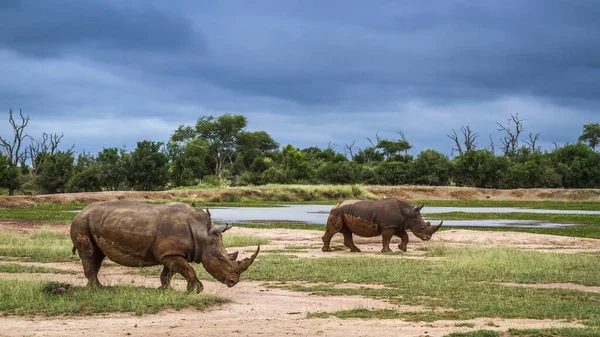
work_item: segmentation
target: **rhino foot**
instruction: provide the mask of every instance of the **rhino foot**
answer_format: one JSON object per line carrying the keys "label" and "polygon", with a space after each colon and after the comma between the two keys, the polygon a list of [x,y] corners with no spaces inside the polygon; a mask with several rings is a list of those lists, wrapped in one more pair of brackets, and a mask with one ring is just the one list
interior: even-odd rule
{"label": "rhino foot", "polygon": [[322,251],[325,252],[330,252],[333,250],[329,247],[322,247]]}
{"label": "rhino foot", "polygon": [[203,290],[203,284],[198,280],[195,281],[197,282],[188,282],[187,288],[187,292],[190,293],[201,293]]}
{"label": "rhino foot", "polygon": [[361,252],[361,250],[360,249],[355,247],[356,248],[351,248],[351,250],[349,251],[354,252]]}

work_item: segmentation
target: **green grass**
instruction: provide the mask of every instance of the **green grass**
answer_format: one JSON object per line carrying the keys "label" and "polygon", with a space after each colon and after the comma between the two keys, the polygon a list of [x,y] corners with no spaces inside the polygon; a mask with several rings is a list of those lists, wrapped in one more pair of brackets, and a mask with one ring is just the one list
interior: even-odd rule
{"label": "green grass", "polygon": [[53,268],[34,266],[29,266],[23,265],[16,263],[0,263],[0,272],[5,273],[41,273],[64,274],[77,274],[77,272],[69,270],[65,270]]}
{"label": "green grass", "polygon": [[71,239],[67,234],[52,230],[46,229],[41,229],[28,233],[20,233],[15,231],[5,230],[0,230],[0,256],[5,256],[21,258],[26,258],[30,261],[41,262],[75,261],[79,259],[77,255],[73,255],[71,250],[73,245]]}
{"label": "green grass", "polygon": [[[465,227],[473,230],[496,231],[511,231],[566,236],[591,238],[600,239],[600,215],[576,214],[549,214],[527,213],[477,213],[457,212],[433,214],[426,214],[424,211],[424,218],[431,221],[440,220],[527,220],[543,221],[550,223],[577,224],[580,226],[557,228],[527,228],[505,227],[492,228],[488,227]],[[441,227],[446,230],[459,227]]]}
{"label": "green grass", "polygon": [[249,235],[233,235],[223,234],[222,239],[223,237],[223,243],[225,247],[242,247],[251,246],[264,245],[270,243],[270,240],[261,237]]}
{"label": "green grass", "polygon": [[[444,319],[460,320],[483,317],[584,320],[598,323],[600,319],[600,294],[596,293],[561,289],[544,289],[495,285],[490,282],[547,283],[554,282],[569,282],[587,285],[600,285],[600,259],[590,254],[561,254],[526,252],[517,250],[491,247],[478,249],[445,247],[432,251],[432,255],[445,257],[440,260],[416,260],[371,258],[358,256],[343,258],[304,259],[291,257],[284,258],[277,254],[259,255],[256,262],[243,276],[248,279],[282,282],[270,286],[323,295],[358,295],[382,299],[398,304],[423,306],[433,310],[392,312],[379,310],[343,311],[332,313],[315,313],[315,315],[334,315],[340,317],[382,317],[399,318],[415,321],[430,321]],[[377,289],[369,288],[354,289],[334,288],[333,284],[345,282],[384,284],[386,288]],[[305,286],[287,282],[295,281],[325,283],[317,286]],[[451,308],[447,311],[434,311],[435,308]]]}
{"label": "green grass", "polygon": [[83,209],[87,204],[72,203],[68,205],[46,204],[41,204],[27,208],[0,208],[0,220],[34,221],[54,223],[69,223],[73,220],[77,213],[73,212],[68,212],[70,211]]}
{"label": "green grass", "polygon": [[600,336],[600,328],[547,328],[545,329],[509,329],[507,333],[511,336],[532,337],[595,337]]}
{"label": "green grass", "polygon": [[446,335],[445,337],[498,337],[502,336],[498,332],[489,330],[479,330],[477,331],[467,332],[461,333],[463,332],[457,332]]}
{"label": "green grass", "polygon": [[212,295],[200,294],[189,294],[185,292],[172,290],[162,290],[132,286],[126,286],[108,287],[96,290],[83,287],[75,287],[73,292],[62,295],[51,295],[43,292],[44,282],[31,280],[0,280],[0,311],[5,314],[31,315],[40,314],[49,316],[67,314],[85,315],[99,313],[118,312],[139,314],[156,313],[163,309],[181,309],[191,307],[201,310],[214,305],[227,302],[225,300]]}

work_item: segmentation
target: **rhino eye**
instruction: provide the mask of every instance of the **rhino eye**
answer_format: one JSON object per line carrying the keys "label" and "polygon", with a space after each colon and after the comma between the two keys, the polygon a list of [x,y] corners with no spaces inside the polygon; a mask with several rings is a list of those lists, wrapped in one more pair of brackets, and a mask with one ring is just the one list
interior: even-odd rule
{"label": "rhino eye", "polygon": [[223,259],[225,258],[221,255],[217,256],[217,259],[221,261],[225,260]]}

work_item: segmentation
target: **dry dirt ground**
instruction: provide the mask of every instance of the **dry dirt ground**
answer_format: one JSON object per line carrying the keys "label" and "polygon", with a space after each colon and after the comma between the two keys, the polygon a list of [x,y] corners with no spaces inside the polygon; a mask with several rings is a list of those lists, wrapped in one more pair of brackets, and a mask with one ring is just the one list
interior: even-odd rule
{"label": "dry dirt ground", "polygon": [[[218,295],[232,301],[202,312],[192,309],[163,311],[155,315],[112,314],[91,316],[34,317],[0,316],[0,336],[345,336],[443,336],[452,332],[463,332],[482,329],[502,331],[512,328],[577,327],[580,323],[548,320],[481,318],[463,321],[438,321],[431,323],[416,323],[393,319],[386,320],[370,319],[306,318],[308,313],[314,312],[380,308],[416,311],[425,308],[394,305],[383,301],[356,296],[319,296],[306,293],[266,288],[263,282],[243,280],[231,289],[211,279],[203,281],[206,293]],[[355,238],[355,242],[362,250],[361,255],[397,259],[425,259],[420,247],[441,242],[450,245],[483,245],[516,246],[523,249],[569,253],[578,252],[600,252],[600,240],[522,233],[473,231],[469,230],[450,230],[437,233],[430,242],[423,242],[411,234],[407,253],[399,255],[378,255],[381,248],[380,238]],[[408,197],[412,199],[475,199],[479,198],[524,199],[555,199],[597,200],[598,194],[594,190],[583,193],[552,191],[512,191],[501,197],[495,196],[496,191],[471,189],[451,189],[426,197],[429,188],[417,188],[413,190],[381,191],[381,195]],[[306,258],[316,258],[338,256],[355,256],[346,249],[323,254],[321,250],[321,231],[278,229],[255,229],[235,227],[229,233],[261,236],[270,240],[271,244],[260,247],[263,251],[283,249],[292,246],[307,247],[297,252],[288,252]],[[16,274],[0,273],[0,279],[19,278],[45,279],[81,285],[86,283],[80,263],[22,263],[78,271],[77,275],[49,274]],[[106,285],[129,284],[158,287],[160,283],[158,276],[131,275],[126,267],[111,267],[101,269],[99,278]],[[120,191],[102,194],[63,195],[53,196],[55,202],[105,200],[115,198],[130,198],[151,199],[156,196],[143,194],[123,196]],[[6,221],[0,223],[0,228],[28,231],[46,224],[42,223]],[[504,284],[508,286],[525,286],[567,288],[600,293],[600,287],[587,287],[571,284],[552,284],[538,285]],[[40,201],[38,196],[9,202],[21,206]],[[173,287],[184,292],[184,281],[174,280]],[[251,248],[240,248],[240,259],[249,255]],[[333,240],[334,244],[342,245],[342,236],[338,233]],[[474,327],[456,327],[457,323],[472,323]],[[69,225],[53,226],[67,233]],[[338,287],[355,287],[359,285],[344,283]],[[391,246],[397,251],[397,237]],[[382,287],[374,284],[361,287]],[[0,257],[0,263],[8,262]]]}

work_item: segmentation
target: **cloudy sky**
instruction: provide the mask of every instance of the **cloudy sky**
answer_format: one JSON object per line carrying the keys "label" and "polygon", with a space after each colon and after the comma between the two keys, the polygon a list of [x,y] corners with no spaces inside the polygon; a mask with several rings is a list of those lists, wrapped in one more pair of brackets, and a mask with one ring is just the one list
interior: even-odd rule
{"label": "cloudy sky", "polygon": [[166,141],[179,124],[192,125],[201,115],[245,114],[249,131],[264,130],[282,145],[327,147],[330,142],[342,153],[345,144],[367,145],[366,137],[396,140],[401,131],[413,146],[413,155],[431,147],[450,156],[453,143],[446,135],[467,125],[478,134],[478,148],[489,148],[491,138],[499,144],[498,126],[516,113],[523,122],[523,135],[541,133],[538,144],[551,151],[556,144],[575,143],[585,124],[600,122],[600,4],[597,0],[409,1],[286,0],[220,1],[39,0],[25,1],[0,0],[0,135],[12,137],[7,111],[20,109],[32,118],[26,131],[36,139],[45,133],[64,133],[63,145],[95,153],[106,147],[123,147],[132,151],[140,140]]}

